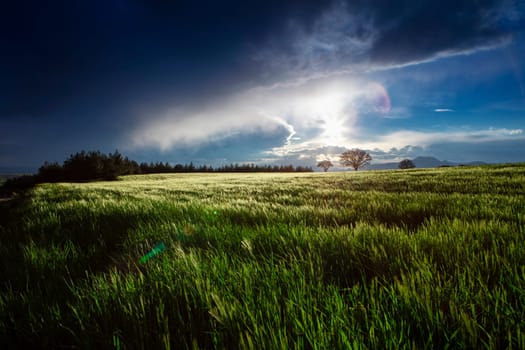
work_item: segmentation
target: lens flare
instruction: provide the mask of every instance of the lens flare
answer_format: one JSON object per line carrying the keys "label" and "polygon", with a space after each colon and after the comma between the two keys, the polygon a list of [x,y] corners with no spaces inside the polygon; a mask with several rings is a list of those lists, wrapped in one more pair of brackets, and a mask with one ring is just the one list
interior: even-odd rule
{"label": "lens flare", "polygon": [[368,83],[367,90],[368,100],[371,105],[373,111],[378,112],[384,114],[388,114],[391,109],[391,100],[386,88],[382,85],[376,82]]}

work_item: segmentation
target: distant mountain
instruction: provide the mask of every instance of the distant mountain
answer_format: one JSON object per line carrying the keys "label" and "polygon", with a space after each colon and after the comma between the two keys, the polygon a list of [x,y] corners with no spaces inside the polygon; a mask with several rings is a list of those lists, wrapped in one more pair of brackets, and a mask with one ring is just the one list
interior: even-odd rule
{"label": "distant mountain", "polygon": [[[448,166],[471,165],[471,166],[478,165],[483,165],[488,163],[476,161],[465,163],[451,162],[446,160],[442,161],[434,157],[428,156],[419,156],[411,160],[417,168],[433,168],[443,166]],[[398,169],[399,162],[388,162],[390,163],[372,164],[366,167],[367,170],[377,170]]]}
{"label": "distant mountain", "polygon": [[[390,163],[371,164],[363,168],[363,170],[383,170],[398,169],[398,164],[400,163],[388,162]],[[345,167],[343,170],[347,170]]]}
{"label": "distant mountain", "polygon": [[450,166],[457,165],[453,163],[445,160],[445,161],[438,160],[437,158],[428,156],[421,156],[413,159],[412,161],[416,166],[418,168],[432,168],[442,166]]}

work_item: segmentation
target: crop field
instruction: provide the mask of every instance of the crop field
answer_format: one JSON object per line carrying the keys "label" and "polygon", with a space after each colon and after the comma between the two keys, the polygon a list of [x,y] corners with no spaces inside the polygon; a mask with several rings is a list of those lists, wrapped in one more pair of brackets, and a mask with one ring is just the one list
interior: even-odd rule
{"label": "crop field", "polygon": [[41,184],[26,195],[0,203],[0,348],[230,349],[409,349],[434,348],[438,349],[525,348],[525,164],[395,171],[289,174],[181,174],[125,176],[114,182]]}

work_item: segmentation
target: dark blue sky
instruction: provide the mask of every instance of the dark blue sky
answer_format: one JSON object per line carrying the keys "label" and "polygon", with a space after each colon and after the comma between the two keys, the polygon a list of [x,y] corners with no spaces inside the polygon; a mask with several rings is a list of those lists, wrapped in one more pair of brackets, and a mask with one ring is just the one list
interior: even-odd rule
{"label": "dark blue sky", "polygon": [[35,169],[46,160],[63,161],[69,154],[82,150],[120,151],[139,161],[197,162],[215,165],[232,162],[292,163],[310,166],[323,157],[337,160],[341,149],[359,147],[370,151],[376,163],[427,154],[454,161],[525,161],[525,3],[519,0],[435,1],[278,1],[222,2],[113,0],[99,1],[19,1],[4,4],[0,16],[0,169]]}

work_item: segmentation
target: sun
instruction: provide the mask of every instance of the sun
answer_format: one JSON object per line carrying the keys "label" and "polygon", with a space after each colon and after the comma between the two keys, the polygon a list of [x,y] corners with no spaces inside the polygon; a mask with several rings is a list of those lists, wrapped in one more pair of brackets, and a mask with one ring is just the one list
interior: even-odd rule
{"label": "sun", "polygon": [[322,119],[323,123],[322,126],[323,130],[320,136],[323,143],[328,144],[339,144],[343,142],[346,129],[345,123],[344,119],[336,115],[327,115]]}
{"label": "sun", "polygon": [[345,107],[348,101],[348,99],[341,90],[330,89],[309,98],[308,102],[308,107],[310,111],[315,117],[317,125],[321,130],[318,142],[328,145],[335,145],[343,143],[348,129],[347,123],[349,122],[348,113]]}

